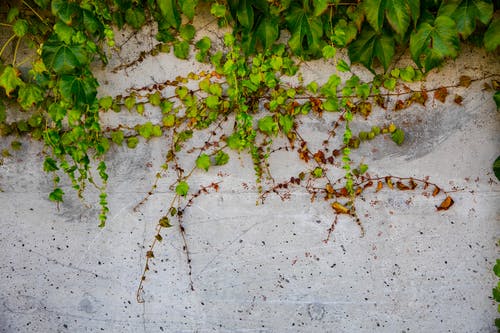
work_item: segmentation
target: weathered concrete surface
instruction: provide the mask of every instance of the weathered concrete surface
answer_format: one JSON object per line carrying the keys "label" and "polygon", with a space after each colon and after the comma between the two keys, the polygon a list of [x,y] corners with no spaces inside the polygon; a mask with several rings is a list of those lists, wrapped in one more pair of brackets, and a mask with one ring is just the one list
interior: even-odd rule
{"label": "weathered concrete surface", "polygon": [[[430,101],[427,108],[415,107],[396,113],[376,111],[370,121],[359,120],[353,125],[356,130],[392,120],[406,130],[407,141],[401,148],[380,137],[355,152],[357,162],[364,156],[373,174],[427,177],[444,187],[461,189],[452,194],[456,204],[447,212],[436,212],[434,206],[440,202],[416,192],[384,191],[368,194],[357,204],[367,234],[361,238],[359,228],[349,219],[341,219],[329,244],[323,243],[332,219],[331,209],[322,202],[311,203],[306,192],[298,190],[285,202],[271,196],[264,205],[257,206],[253,172],[248,156],[232,155],[229,165],[208,173],[197,172],[191,180],[192,187],[222,179],[220,192],[200,197],[186,213],[185,223],[192,260],[194,291],[189,290],[188,269],[178,228],[169,229],[162,244],[157,247],[145,290],[145,304],[137,304],[135,295],[148,245],[152,239],[156,220],[164,214],[172,194],[169,187],[174,178],[164,178],[154,195],[137,211],[132,210],[150,189],[167,148],[165,138],[143,142],[134,150],[113,147],[108,157],[110,216],[106,229],[97,229],[98,207],[81,204],[68,188],[65,203],[58,208],[47,199],[52,180],[42,170],[41,145],[26,142],[21,151],[0,166],[1,209],[0,332],[384,332],[492,332],[497,309],[489,294],[496,281],[491,269],[499,253],[495,244],[499,236],[500,206],[499,185],[491,171],[491,163],[500,153],[499,116],[489,93],[482,90],[482,82],[476,82],[468,89],[453,90],[464,97],[463,107],[453,104],[451,95],[445,105]],[[101,93],[116,94],[131,86],[139,86],[185,74],[200,67],[194,62],[178,62],[170,56],[162,55],[117,73],[100,73]],[[461,58],[428,77],[428,88],[454,84],[462,74],[476,78],[500,71],[497,59],[474,50],[465,50]],[[271,157],[272,170],[277,180],[286,179],[303,169],[292,153],[276,152]],[[312,146],[321,144],[319,133],[326,133],[333,119],[310,118],[303,119],[303,132]],[[334,66],[323,62],[313,62],[304,67],[304,79],[325,81]],[[145,121],[120,114],[108,122]],[[135,47],[130,47],[116,63],[134,58]],[[151,120],[159,116],[150,112]]]}

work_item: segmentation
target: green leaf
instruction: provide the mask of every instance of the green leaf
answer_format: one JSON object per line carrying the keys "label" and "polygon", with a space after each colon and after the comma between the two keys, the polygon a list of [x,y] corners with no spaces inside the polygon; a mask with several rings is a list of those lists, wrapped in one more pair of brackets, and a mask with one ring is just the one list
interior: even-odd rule
{"label": "green leaf", "polygon": [[111,140],[118,145],[120,145],[123,143],[124,139],[124,133],[120,130],[115,131],[111,132]]}
{"label": "green leaf", "polygon": [[218,166],[227,164],[229,160],[229,155],[223,151],[221,149],[215,156],[215,165],[219,165]]}
{"label": "green leaf", "polygon": [[165,127],[171,127],[175,125],[175,119],[176,121],[175,115],[171,114],[167,115],[168,116],[163,117],[162,122]]}
{"label": "green leaf", "polygon": [[258,124],[258,126],[259,130],[268,135],[272,135],[278,132],[278,124],[273,120],[275,119],[271,116],[264,116],[263,118],[259,119]]}
{"label": "green leaf", "polygon": [[185,196],[187,195],[189,190],[189,185],[184,181],[182,181],[176,186],[175,191],[176,193],[181,196]]}
{"label": "green leaf", "polygon": [[274,43],[277,39],[279,35],[279,27],[276,21],[270,17],[266,17],[261,20],[255,32],[255,34],[261,43],[264,49],[269,49]]}
{"label": "green leaf", "polygon": [[283,132],[283,133],[287,134],[290,132],[294,125],[294,118],[290,115],[280,115],[279,118],[279,124]]}
{"label": "green leaf", "polygon": [[52,0],[51,7],[52,13],[66,24],[68,25],[72,25],[73,17],[77,15],[80,9],[79,6],[72,2],[65,0]]}
{"label": "green leaf", "polygon": [[23,37],[28,31],[29,26],[27,21],[23,19],[18,19],[20,20],[16,20],[12,27],[13,31],[17,37]]}
{"label": "green leaf", "polygon": [[146,122],[145,124],[141,125],[138,126],[138,134],[146,139],[148,139],[152,136],[153,128],[153,124],[150,122]]}
{"label": "green leaf", "polygon": [[27,110],[38,103],[44,100],[44,91],[39,86],[32,84],[27,84],[22,86],[19,90],[18,94],[18,98],[17,100],[22,108],[25,110]]}
{"label": "green leaf", "polygon": [[77,68],[81,67],[84,64],[88,63],[89,60],[86,52],[83,46],[79,45],[67,45],[55,38],[51,37],[48,41],[43,44],[42,53],[42,59],[47,68],[53,70],[59,74],[64,74],[72,72]]}
{"label": "green leaf", "polygon": [[12,23],[18,16],[20,12],[18,7],[13,7],[9,9],[7,16],[7,23]]}
{"label": "green leaf", "polygon": [[43,167],[44,171],[46,172],[50,172],[54,171],[59,170],[59,167],[57,166],[57,162],[53,159],[49,157],[47,157],[44,162]]}
{"label": "green leaf", "polygon": [[60,91],[63,98],[74,103],[78,106],[87,105],[93,104],[96,100],[97,90],[97,81],[92,77],[79,76],[69,75],[62,75],[59,84]]}
{"label": "green leaf", "polygon": [[60,188],[55,188],[49,195],[49,199],[52,201],[57,202],[61,202],[63,201],[63,197],[64,193]]}
{"label": "green leaf", "polygon": [[367,27],[368,28],[363,29],[361,34],[354,42],[349,45],[349,55],[352,62],[357,62],[361,63],[370,69],[373,69],[373,62],[376,57],[383,66],[386,71],[395,53],[395,45],[394,40],[391,36],[384,33],[381,34],[372,29]]}
{"label": "green leaf", "polygon": [[418,26],[417,30],[412,32],[410,39],[410,51],[413,59],[418,66],[422,67],[421,63],[422,57],[424,60],[424,68],[427,71],[441,64],[446,57],[456,58],[459,44],[455,22],[450,18],[446,16],[438,16],[435,20],[433,25],[427,22],[423,22]]}
{"label": "green leaf", "polygon": [[110,96],[104,96],[106,97],[102,97],[99,101],[99,105],[102,109],[107,110],[109,110],[111,107],[113,103],[113,98]]}
{"label": "green leaf", "polygon": [[221,4],[214,3],[211,5],[211,9],[210,11],[212,15],[218,18],[222,18],[224,17],[226,12],[226,8],[225,5]]}
{"label": "green leaf", "polygon": [[211,46],[211,42],[210,38],[205,36],[197,42],[196,41],[195,47],[201,51],[203,52],[207,52],[210,48]]}
{"label": "green leaf", "polygon": [[497,110],[500,110],[500,91],[496,91],[493,97],[496,104]]}
{"label": "green leaf", "polygon": [[316,0],[312,3],[314,3],[314,8],[313,15],[315,16],[319,16],[324,13],[328,6],[331,1],[329,0]]}
{"label": "green leaf", "polygon": [[362,163],[362,164],[359,165],[359,172],[361,175],[365,173],[368,169],[368,165]]}
{"label": "green leaf", "polygon": [[404,141],[405,136],[404,131],[398,128],[393,132],[391,134],[391,139],[398,145],[402,145]]}
{"label": "green leaf", "polygon": [[338,111],[339,106],[338,103],[338,99],[334,97],[328,97],[327,100],[322,103],[323,108],[325,111],[334,112]]}
{"label": "green leaf", "polygon": [[174,45],[174,54],[177,58],[182,59],[187,59],[189,55],[189,43],[185,41],[180,41],[182,42],[176,42]]}
{"label": "green leaf", "polygon": [[136,104],[136,99],[134,95],[131,95],[124,99],[124,104],[129,111],[131,111],[133,109]]}
{"label": "green leaf", "polygon": [[127,145],[130,149],[134,149],[138,144],[139,143],[139,139],[136,137],[131,137],[127,139]]}
{"label": "green leaf", "polygon": [[54,30],[60,40],[67,44],[71,44],[72,38],[75,33],[75,30],[71,27],[67,25],[63,22],[62,21],[58,21],[54,26]]}
{"label": "green leaf", "polygon": [[290,47],[295,54],[300,55],[309,54],[314,56],[320,54],[322,47],[323,25],[320,17],[311,16],[300,6],[293,6],[289,11],[286,17],[286,21],[289,29],[292,34],[288,42]]}
{"label": "green leaf", "polygon": [[140,29],[143,25],[145,23],[146,19],[144,12],[144,9],[140,7],[136,7],[134,8],[128,8],[125,13],[125,21],[131,26],[135,29]]}
{"label": "green leaf", "polygon": [[239,3],[238,8],[236,12],[236,17],[239,23],[244,27],[248,29],[249,29],[253,26],[254,20],[254,11],[251,5],[252,5],[252,1],[246,0],[240,0]]}
{"label": "green leaf", "polygon": [[414,0],[372,0],[370,1],[364,1],[363,6],[366,16],[368,22],[377,32],[381,31],[385,16],[389,23],[396,33],[403,37],[408,28],[410,23],[410,7],[408,3]]}
{"label": "green leaf", "polygon": [[4,68],[2,73],[0,76],[0,86],[4,88],[7,96],[10,97],[10,94],[18,87],[24,85],[24,83],[20,78],[20,71],[16,68],[12,67],[12,65],[9,65]]}
{"label": "green leaf", "polygon": [[210,158],[207,154],[203,153],[196,159],[196,167],[203,170],[208,171],[209,168],[211,164],[210,159]]}
{"label": "green leaf", "polygon": [[486,50],[491,51],[493,51],[497,49],[497,48],[500,44],[500,17],[496,17],[498,18],[493,19],[484,35],[484,43]]}
{"label": "green leaf", "polygon": [[83,10],[82,12],[83,14],[82,19],[84,26],[86,30],[93,34],[101,30],[104,30],[104,28],[100,21],[97,18],[90,10]]}
{"label": "green leaf", "polygon": [[338,71],[342,72],[346,72],[350,71],[350,67],[348,63],[342,59],[340,59],[337,64],[336,67]]}
{"label": "green leaf", "polygon": [[190,20],[192,20],[194,17],[195,13],[195,9],[198,2],[198,0],[179,0],[178,2],[184,15]]}
{"label": "green leaf", "polygon": [[161,127],[158,125],[154,125],[152,129],[152,135],[155,137],[161,137],[163,133]]}
{"label": "green leaf", "polygon": [[416,74],[415,70],[412,66],[408,66],[405,68],[400,70],[400,75],[401,79],[407,82],[413,82],[414,79]]}
{"label": "green leaf", "polygon": [[190,24],[184,24],[186,25],[182,25],[179,30],[179,33],[182,38],[187,41],[191,41],[194,38],[196,31],[194,26]]}
{"label": "green leaf", "polygon": [[316,178],[319,178],[323,176],[323,169],[319,167],[317,167],[312,171],[312,175]]}
{"label": "green leaf", "polygon": [[329,59],[335,57],[336,53],[336,48],[330,45],[325,45],[322,50],[322,54],[325,59]]}
{"label": "green leaf", "polygon": [[[498,180],[500,180],[500,157],[499,155],[495,161],[494,161],[493,165],[493,169],[494,173]],[[494,267],[497,267],[498,271],[499,274],[500,272],[500,266],[497,262],[497,265]],[[500,277],[500,275],[498,274],[496,275]]]}
{"label": "green leaf", "polygon": [[438,16],[444,15],[452,18],[456,23],[457,30],[463,39],[468,38],[474,31],[476,27],[476,20],[478,20],[484,24],[487,24],[491,18],[493,13],[493,4],[491,1],[479,0],[465,0],[459,1],[455,0],[453,1],[443,2],[438,12]]}
{"label": "green leaf", "polygon": [[181,23],[181,18],[176,5],[176,1],[174,0],[158,0],[156,1],[160,9],[161,14],[165,20],[168,26],[173,28],[178,29]]}

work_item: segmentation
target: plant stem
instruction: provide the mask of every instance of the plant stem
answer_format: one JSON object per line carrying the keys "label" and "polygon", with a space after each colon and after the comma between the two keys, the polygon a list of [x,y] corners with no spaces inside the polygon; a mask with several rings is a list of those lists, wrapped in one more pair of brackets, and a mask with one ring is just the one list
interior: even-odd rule
{"label": "plant stem", "polygon": [[11,36],[4,44],[0,50],[0,57],[1,57],[8,44],[17,36],[15,34]]}

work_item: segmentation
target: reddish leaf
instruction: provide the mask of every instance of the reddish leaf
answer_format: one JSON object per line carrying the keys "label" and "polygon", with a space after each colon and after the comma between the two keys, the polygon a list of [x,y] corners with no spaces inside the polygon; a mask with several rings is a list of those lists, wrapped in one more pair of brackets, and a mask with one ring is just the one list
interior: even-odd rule
{"label": "reddish leaf", "polygon": [[453,199],[449,196],[447,196],[440,205],[441,206],[436,206],[437,210],[439,211],[444,210],[448,210],[454,203]]}
{"label": "reddish leaf", "polygon": [[448,96],[448,92],[447,88],[443,87],[439,88],[434,92],[434,98],[438,100],[442,103],[445,103],[446,97]]}

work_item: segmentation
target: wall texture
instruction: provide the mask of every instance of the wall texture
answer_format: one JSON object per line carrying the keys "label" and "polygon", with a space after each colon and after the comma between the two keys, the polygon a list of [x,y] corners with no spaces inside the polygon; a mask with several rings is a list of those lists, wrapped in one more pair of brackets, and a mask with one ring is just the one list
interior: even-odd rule
{"label": "wall texture", "polygon": [[[489,92],[483,90],[484,80],[473,83],[468,89],[456,88],[445,104],[430,100],[425,108],[416,106],[398,113],[376,110],[370,120],[359,119],[353,126],[356,131],[381,122],[393,121],[405,130],[407,138],[401,148],[380,137],[354,152],[357,160],[364,156],[372,174],[424,177],[454,191],[455,204],[449,211],[437,212],[434,206],[440,203],[418,192],[383,191],[366,195],[357,205],[366,233],[362,238],[357,224],[342,217],[329,243],[323,242],[333,217],[329,206],[321,202],[310,203],[309,194],[297,189],[286,202],[274,197],[257,206],[253,172],[249,156],[233,154],[228,165],[207,173],[199,171],[192,177],[192,187],[222,180],[219,192],[200,197],[186,212],[185,224],[192,263],[194,291],[190,290],[186,258],[178,228],[167,229],[164,242],[157,248],[145,289],[145,304],[136,303],[135,295],[147,248],[153,237],[155,225],[173,195],[168,186],[174,181],[166,175],[148,201],[133,211],[150,189],[168,146],[164,138],[143,142],[134,150],[114,146],[108,154],[110,217],[105,229],[97,228],[98,208],[91,202],[95,193],[90,191],[88,204],[80,202],[68,187],[66,201],[58,207],[47,199],[52,180],[42,170],[42,145],[24,140],[22,150],[0,165],[0,250],[0,332],[388,332],[492,332],[497,308],[489,295],[496,280],[491,270],[498,253],[500,210],[500,187],[491,170],[492,161],[500,154],[500,117]],[[129,87],[150,84],[204,68],[193,61],[178,61],[169,54],[146,58],[143,63],[116,72],[100,71],[101,94],[119,94]],[[459,59],[430,74],[425,85],[429,88],[456,84],[460,75],[480,78],[491,73],[500,73],[499,59],[474,49],[465,49]],[[130,61],[153,42],[150,37],[124,35],[121,55],[112,58],[111,67]],[[287,179],[301,170],[294,154],[280,151],[271,155],[271,169],[277,180]],[[335,118],[304,117],[301,130],[313,146],[318,145]],[[304,80],[326,81],[334,66],[318,60],[303,65]],[[107,123],[134,123],[142,120],[124,112],[105,117]],[[454,92],[465,97],[462,106],[452,103]],[[150,120],[160,119],[157,113],[146,111]],[[359,69],[358,74],[368,78],[370,74]],[[10,141],[5,139],[0,145],[6,148]],[[203,134],[194,139],[204,142]]]}

